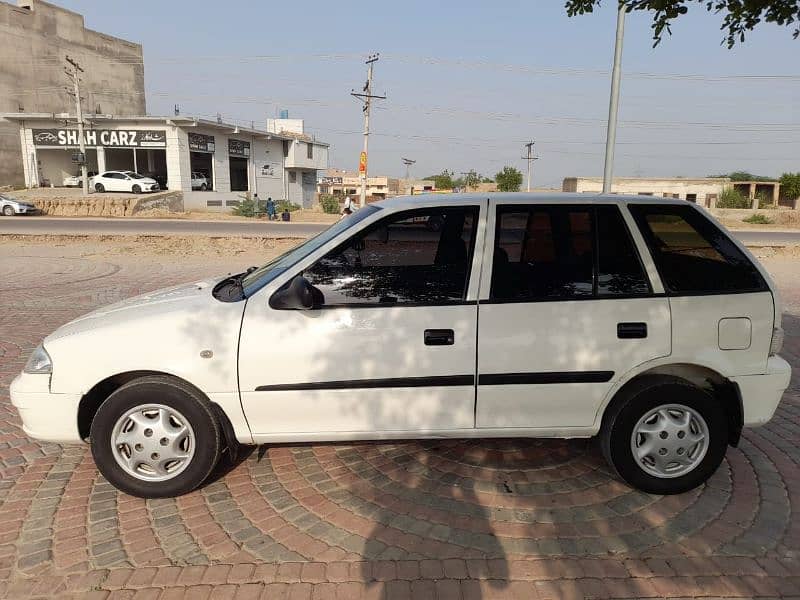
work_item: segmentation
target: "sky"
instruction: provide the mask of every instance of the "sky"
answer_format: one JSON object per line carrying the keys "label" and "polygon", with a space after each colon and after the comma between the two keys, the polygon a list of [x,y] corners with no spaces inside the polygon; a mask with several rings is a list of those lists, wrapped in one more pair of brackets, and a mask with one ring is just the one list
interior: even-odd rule
{"label": "sky", "polygon": [[[448,169],[457,173],[474,169],[490,178],[506,164],[525,171],[523,143],[535,140],[534,187],[560,187],[564,176],[602,176],[617,3],[608,0],[594,14],[567,18],[562,1],[447,2],[407,0],[403,2],[237,2],[187,1],[53,0],[85,16],[86,27],[143,44],[148,114],[169,116],[177,103],[182,113],[262,126],[281,109],[305,121],[306,132],[331,145],[330,166],[355,171],[362,144],[363,118],[360,104],[348,94],[366,82],[365,57],[377,51],[374,92],[388,96],[372,106],[369,162],[370,174],[404,176],[403,156],[417,161],[410,174],[421,177]],[[749,34],[744,44],[729,51],[722,43],[721,18],[695,6],[672,26],[672,34],[654,49],[648,13],[627,15],[614,176],[703,176],[741,170],[772,176],[800,169],[800,40],[792,40],[791,29],[768,24]]]}

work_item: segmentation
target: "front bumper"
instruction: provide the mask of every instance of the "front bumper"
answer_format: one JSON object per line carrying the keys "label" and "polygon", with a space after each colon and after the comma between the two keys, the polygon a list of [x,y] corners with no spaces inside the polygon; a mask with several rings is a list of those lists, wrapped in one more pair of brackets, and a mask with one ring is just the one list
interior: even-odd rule
{"label": "front bumper", "polygon": [[10,388],[11,402],[17,409],[23,422],[23,430],[29,437],[39,440],[60,443],[76,443],[82,441],[78,431],[78,408],[81,398],[81,394],[54,394],[49,391],[50,375],[21,373],[12,382]]}
{"label": "front bumper", "polygon": [[16,214],[31,214],[36,213],[38,209],[34,206],[25,206],[19,205],[14,208]]}
{"label": "front bumper", "polygon": [[767,369],[764,374],[733,377],[729,378],[738,385],[742,399],[743,411],[743,425],[748,426],[754,426],[763,425],[771,419],[777,407],[784,392],[788,386],[791,378],[791,365],[779,356],[772,356],[768,358]]}

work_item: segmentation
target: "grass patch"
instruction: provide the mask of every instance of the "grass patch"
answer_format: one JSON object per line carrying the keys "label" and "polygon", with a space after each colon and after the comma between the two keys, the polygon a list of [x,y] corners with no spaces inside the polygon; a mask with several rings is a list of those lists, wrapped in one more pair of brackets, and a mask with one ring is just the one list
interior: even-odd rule
{"label": "grass patch", "polygon": [[766,216],[762,214],[754,214],[742,220],[745,222],[751,224],[772,224],[772,220]]}

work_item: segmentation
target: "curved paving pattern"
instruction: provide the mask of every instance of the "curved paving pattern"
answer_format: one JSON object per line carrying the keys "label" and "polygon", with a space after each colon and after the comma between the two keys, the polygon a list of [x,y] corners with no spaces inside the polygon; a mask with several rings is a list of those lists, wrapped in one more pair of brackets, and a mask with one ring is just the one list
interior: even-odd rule
{"label": "curved paving pattern", "polygon": [[[276,598],[289,591],[302,597],[519,597],[800,596],[800,449],[800,385],[797,377],[770,425],[747,432],[739,448],[729,450],[725,463],[707,485],[681,496],[661,497],[639,493],[611,477],[594,440],[449,440],[261,447],[220,478],[182,498],[145,501],[120,494],[97,474],[87,448],[35,443],[24,436],[7,397],[7,385],[42,336],[61,323],[96,306],[177,281],[206,276],[209,266],[119,260],[120,264],[93,259],[0,259],[10,284],[0,292],[0,595],[9,597],[104,596],[116,590],[139,590],[145,598],[173,594]],[[800,370],[800,317],[789,317],[786,354]],[[20,291],[29,279],[37,282],[21,298]]]}

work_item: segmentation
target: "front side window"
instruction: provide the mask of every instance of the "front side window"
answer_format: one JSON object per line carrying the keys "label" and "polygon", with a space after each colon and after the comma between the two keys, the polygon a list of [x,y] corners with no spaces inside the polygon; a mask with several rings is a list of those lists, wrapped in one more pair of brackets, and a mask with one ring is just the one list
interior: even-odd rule
{"label": "front side window", "polygon": [[414,210],[392,215],[357,234],[304,271],[303,275],[321,294],[321,306],[362,305],[443,304],[464,300],[471,266],[478,212],[478,207],[458,207]]}
{"label": "front side window", "polygon": [[674,294],[691,293],[721,293],[759,291],[767,289],[763,278],[744,253],[718,228],[697,210],[689,206],[669,205],[629,205],[630,209],[646,241],[667,291]]}
{"label": "front side window", "polygon": [[561,300],[626,296],[631,297],[646,296],[651,292],[650,285],[630,235],[618,208],[610,205],[563,205],[559,206],[541,205],[528,206],[509,205],[498,207],[491,286],[491,299],[505,301]]}

